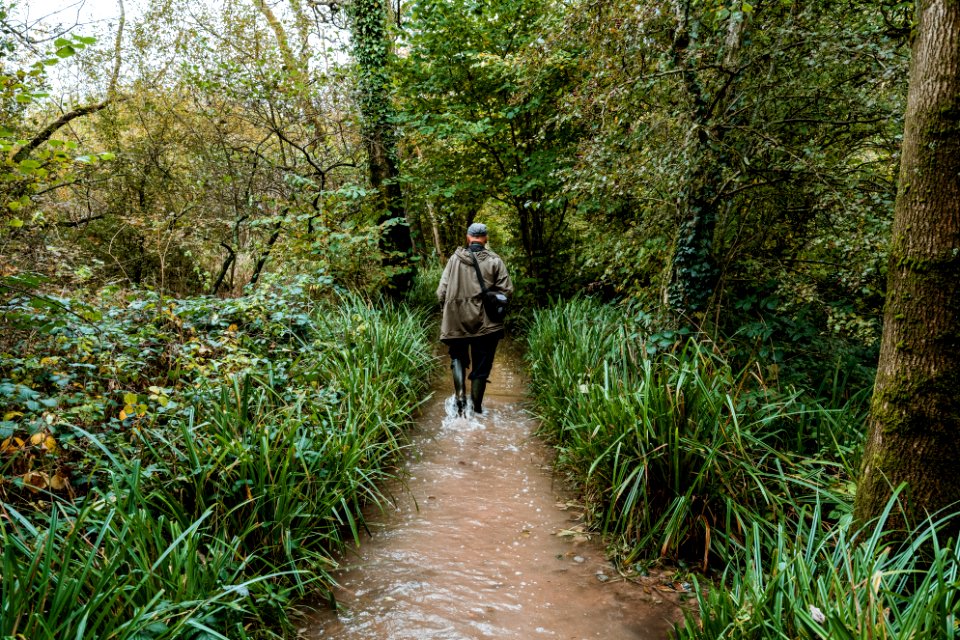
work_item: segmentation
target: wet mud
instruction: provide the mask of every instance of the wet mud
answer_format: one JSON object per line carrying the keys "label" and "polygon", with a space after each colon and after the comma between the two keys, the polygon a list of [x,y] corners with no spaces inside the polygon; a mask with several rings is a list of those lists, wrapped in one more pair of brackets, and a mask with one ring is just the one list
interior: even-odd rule
{"label": "wet mud", "polygon": [[498,354],[481,416],[456,417],[451,384],[445,377],[437,383],[434,396],[421,415],[419,432],[413,439],[404,486],[389,487],[394,502],[368,515],[369,534],[358,548],[342,559],[336,595],[341,610],[320,611],[301,632],[304,638],[400,640],[445,639],[668,639],[672,622],[680,618],[676,595],[665,585],[665,574],[634,581],[621,577],[580,525],[580,511],[550,467],[550,449],[532,435],[536,425],[525,410],[524,385],[518,358],[510,353]]}

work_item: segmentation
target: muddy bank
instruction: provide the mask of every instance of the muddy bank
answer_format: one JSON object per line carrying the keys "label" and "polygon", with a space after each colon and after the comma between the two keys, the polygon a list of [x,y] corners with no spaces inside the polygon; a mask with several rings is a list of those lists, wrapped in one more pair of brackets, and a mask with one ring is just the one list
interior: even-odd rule
{"label": "muddy bank", "polygon": [[338,573],[340,612],[321,612],[302,632],[305,638],[358,638],[383,640],[509,638],[610,638],[667,639],[672,621],[679,619],[676,598],[660,576],[638,582],[624,581],[579,526],[580,512],[549,468],[550,450],[531,434],[536,425],[524,411],[522,391],[525,387],[517,357],[503,352],[493,370],[483,417],[456,418],[447,378],[438,382],[433,400],[424,411],[407,466],[406,488],[390,487],[396,502],[370,518],[371,536],[365,537],[359,550],[343,559],[344,571]]}

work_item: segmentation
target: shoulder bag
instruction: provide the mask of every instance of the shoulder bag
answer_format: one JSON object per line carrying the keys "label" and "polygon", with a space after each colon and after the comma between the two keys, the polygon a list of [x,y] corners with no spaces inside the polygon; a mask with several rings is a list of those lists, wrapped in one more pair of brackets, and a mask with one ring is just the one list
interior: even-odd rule
{"label": "shoulder bag", "polygon": [[480,270],[478,261],[475,253],[470,251],[476,273],[482,292],[482,301],[485,312],[489,320],[495,323],[502,323],[507,313],[509,304],[509,300],[506,295],[500,292],[487,290]]}

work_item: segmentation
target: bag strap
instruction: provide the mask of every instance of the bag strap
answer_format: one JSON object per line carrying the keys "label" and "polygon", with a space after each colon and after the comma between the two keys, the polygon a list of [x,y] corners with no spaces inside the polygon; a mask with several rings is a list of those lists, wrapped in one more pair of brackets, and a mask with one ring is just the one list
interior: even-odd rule
{"label": "bag strap", "polygon": [[477,277],[480,284],[481,290],[483,295],[486,296],[488,290],[485,284],[480,270],[478,261],[475,252],[470,251]]}

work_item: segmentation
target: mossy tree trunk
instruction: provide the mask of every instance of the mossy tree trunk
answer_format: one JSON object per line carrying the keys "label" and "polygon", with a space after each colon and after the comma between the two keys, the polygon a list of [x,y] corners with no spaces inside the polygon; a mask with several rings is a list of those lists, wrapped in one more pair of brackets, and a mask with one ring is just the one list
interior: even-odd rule
{"label": "mossy tree trunk", "polygon": [[[880,514],[894,487],[906,482],[907,520],[913,523],[960,500],[960,319],[960,3],[956,0],[921,0],[917,3],[918,25],[913,45],[898,194],[889,253],[889,268],[882,345],[855,508],[856,518],[863,523]],[[895,526],[904,524],[898,517]]]}
{"label": "mossy tree trunk", "polygon": [[[718,218],[718,181],[729,161],[722,149],[726,129],[716,126],[713,110],[720,100],[711,100],[709,88],[705,87],[699,75],[697,66],[687,59],[691,39],[689,23],[690,2],[683,5],[677,4],[678,24],[671,49],[672,62],[680,72],[691,104],[691,124],[693,135],[689,142],[691,149],[689,160],[693,167],[687,182],[688,187],[678,203],[681,221],[672,258],[670,282],[667,291],[667,300],[670,307],[684,322],[696,326],[700,324],[718,284],[719,274],[715,252],[715,236]],[[731,21],[726,41],[725,65],[732,69],[737,67],[747,17]]]}
{"label": "mossy tree trunk", "polygon": [[400,185],[397,179],[399,175],[396,152],[396,136],[392,119],[393,111],[390,99],[388,67],[389,46],[386,22],[387,8],[384,0],[354,0],[349,5],[353,50],[359,73],[359,104],[362,121],[361,130],[367,154],[370,183],[378,191],[380,216],[378,222],[386,227],[381,245],[385,254],[384,265],[389,271],[389,292],[396,297],[404,293],[412,286],[414,273],[413,244],[410,227],[407,219]]}

